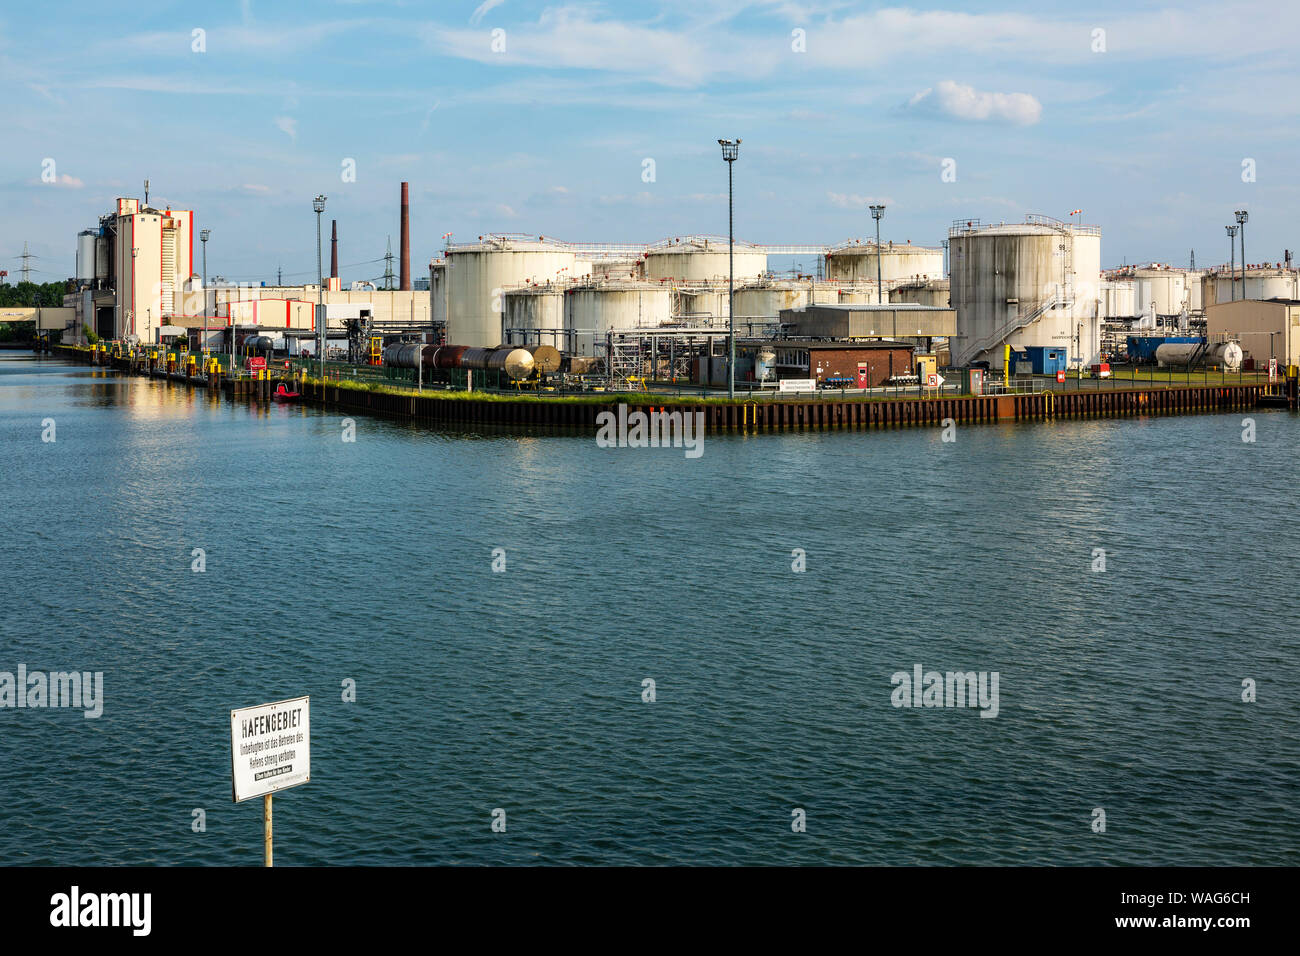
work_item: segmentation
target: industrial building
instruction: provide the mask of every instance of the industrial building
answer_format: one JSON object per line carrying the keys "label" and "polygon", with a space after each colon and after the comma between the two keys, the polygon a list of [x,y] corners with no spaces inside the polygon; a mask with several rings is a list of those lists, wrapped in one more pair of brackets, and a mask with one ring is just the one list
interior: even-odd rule
{"label": "industrial building", "polygon": [[1074,362],[1096,363],[1102,339],[1099,296],[1101,227],[1069,223],[1036,214],[1019,224],[985,224],[976,219],[955,222],[949,232],[951,303],[956,312],[956,332],[952,340],[952,361],[958,366],[986,360],[991,368],[1001,369],[1005,363],[1003,345],[1067,347]]}
{"label": "industrial building", "polygon": [[1300,365],[1300,297],[1259,300],[1247,299],[1210,305],[1206,310],[1206,331],[1210,342],[1230,340],[1239,344],[1247,363],[1255,368],[1265,368],[1272,357],[1282,366]]}
{"label": "industrial building", "polygon": [[204,347],[227,348],[239,333],[288,330],[300,340],[309,341],[321,311],[328,336],[345,335],[350,323],[362,322],[367,329],[398,332],[433,329],[429,289],[412,289],[409,259],[409,205],[407,183],[402,184],[401,214],[402,255],[398,290],[379,290],[364,282],[362,288],[342,289],[338,273],[337,223],[332,224],[331,273],[324,285],[270,286],[265,283],[231,283],[216,279],[205,289],[194,260],[194,211],[156,208],[133,198],[118,198],[114,209],[101,217],[98,229],[84,230],[78,235],[76,289],[64,298],[73,315],[67,331],[71,339],[82,338],[82,328],[91,328],[103,339],[149,344],[197,330]]}

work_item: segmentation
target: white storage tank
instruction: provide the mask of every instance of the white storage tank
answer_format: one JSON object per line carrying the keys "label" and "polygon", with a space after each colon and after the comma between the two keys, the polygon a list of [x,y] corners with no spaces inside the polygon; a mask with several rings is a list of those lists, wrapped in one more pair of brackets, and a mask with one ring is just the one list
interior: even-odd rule
{"label": "white storage tank", "polygon": [[837,281],[876,280],[878,259],[881,281],[887,284],[902,280],[943,278],[943,248],[925,247],[909,243],[882,242],[878,252],[874,240],[850,240],[833,248],[825,257],[826,278]]}
{"label": "white storage tank", "polygon": [[[1278,267],[1248,269],[1245,274],[1245,298],[1263,300],[1275,298],[1286,299],[1300,299],[1300,271]],[[1203,296],[1202,301],[1203,306],[1232,301],[1234,288],[1236,299],[1243,299],[1243,282],[1241,268],[1237,267],[1235,283],[1230,280],[1228,267],[1224,266],[1221,271],[1206,274],[1202,283]]]}
{"label": "white storage tank", "polygon": [[696,325],[726,324],[729,317],[729,304],[728,293],[725,285],[719,287],[711,284],[704,286],[675,288],[673,294],[675,301],[673,317],[682,323]]}
{"label": "white storage tank", "polygon": [[945,309],[949,308],[950,292],[948,279],[927,279],[900,283],[888,291],[887,302],[903,304],[910,303]]}
{"label": "white storage tank", "polygon": [[1100,284],[1101,316],[1104,320],[1120,320],[1133,318],[1139,314],[1136,307],[1137,293],[1135,280],[1126,278],[1104,279]]}
{"label": "white storage tank", "polygon": [[879,297],[874,282],[867,283],[860,282],[853,285],[839,288],[837,296],[829,304],[883,304],[889,302],[889,292],[887,288]]}
{"label": "white storage tank", "polygon": [[[666,241],[647,250],[643,262],[644,277],[649,280],[670,279],[685,281],[727,281],[730,271],[727,240],[708,237],[690,237]],[[767,272],[767,253],[755,246],[737,241],[734,246],[734,276],[736,281],[757,278]]]}
{"label": "white storage tank", "polygon": [[93,285],[97,272],[96,243],[99,234],[92,230],[84,230],[78,234],[76,250],[76,280],[78,284]]}
{"label": "white storage tank", "polygon": [[1159,345],[1154,354],[1159,367],[1174,366],[1184,366],[1191,362],[1198,366],[1215,366],[1234,371],[1241,366],[1243,355],[1242,348],[1235,342],[1212,344],[1208,346],[1197,343],[1167,343]]}
{"label": "white storage tank", "polygon": [[506,329],[511,330],[523,330],[523,339],[515,338],[515,342],[526,345],[544,345],[553,346],[563,352],[568,351],[565,323],[564,293],[563,288],[549,285],[533,286],[509,290],[505,294]]}
{"label": "white storage tank", "polygon": [[489,236],[474,244],[449,246],[445,253],[447,284],[447,339],[449,343],[479,348],[499,345],[502,340],[505,290],[527,284],[562,281],[582,274],[576,255],[562,244],[508,236]]}
{"label": "white storage tank", "polygon": [[1187,279],[1185,272],[1154,264],[1152,266],[1133,269],[1130,274],[1135,285],[1136,315],[1150,314],[1153,310],[1156,316],[1178,316],[1188,304]]}
{"label": "white storage tank", "polygon": [[1071,358],[1090,364],[1098,361],[1100,334],[1098,299],[1100,292],[1100,227],[1072,224],[1042,216],[1029,216],[1025,223],[986,225],[974,220],[955,223],[949,234],[951,301],[956,313],[956,334],[952,339],[952,360],[959,367],[981,359],[1000,369],[1004,360],[1003,344],[1052,347],[1066,345]]}
{"label": "white storage tank", "polygon": [[643,273],[640,259],[632,258],[608,258],[606,259],[593,259],[590,264],[590,275],[597,277],[619,279],[634,279],[643,277]]}
{"label": "white storage tank", "polygon": [[[809,283],[791,280],[763,282],[747,285],[735,290],[735,315],[738,326],[743,323],[757,324],[777,322],[781,310],[800,307],[808,303],[811,292]],[[738,335],[745,334],[745,329],[739,329]]]}
{"label": "white storage tank", "polygon": [[671,293],[667,287],[658,283],[632,282],[594,282],[567,289],[564,296],[565,326],[573,346],[573,354],[589,356],[604,353],[605,333],[611,329],[659,326],[669,322],[672,316]]}

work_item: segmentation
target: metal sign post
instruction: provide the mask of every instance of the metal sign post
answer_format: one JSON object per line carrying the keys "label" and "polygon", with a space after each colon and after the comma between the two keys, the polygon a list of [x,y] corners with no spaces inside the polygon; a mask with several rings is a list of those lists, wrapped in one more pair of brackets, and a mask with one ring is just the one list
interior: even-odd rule
{"label": "metal sign post", "polygon": [[231,723],[232,791],[236,803],[259,796],[263,796],[264,866],[273,866],[272,818],[272,793],[310,782],[310,698],[303,697],[230,711]]}

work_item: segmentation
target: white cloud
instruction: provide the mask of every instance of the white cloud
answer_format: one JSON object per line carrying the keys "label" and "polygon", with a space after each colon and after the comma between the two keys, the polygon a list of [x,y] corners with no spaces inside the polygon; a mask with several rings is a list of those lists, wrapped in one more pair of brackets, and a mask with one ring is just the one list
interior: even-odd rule
{"label": "white cloud", "polygon": [[293,118],[281,116],[276,118],[275,123],[276,127],[289,136],[292,140],[296,141],[297,135],[297,120]]}
{"label": "white cloud", "polygon": [[946,80],[914,95],[908,102],[909,108],[925,112],[934,112],[964,121],[1013,123],[1019,125],[1034,125],[1042,118],[1042,104],[1032,95],[1025,93],[1006,93],[979,91],[973,87]]}
{"label": "white cloud", "polygon": [[58,184],[72,188],[83,188],[85,184],[81,179],[64,174],[58,176]]}

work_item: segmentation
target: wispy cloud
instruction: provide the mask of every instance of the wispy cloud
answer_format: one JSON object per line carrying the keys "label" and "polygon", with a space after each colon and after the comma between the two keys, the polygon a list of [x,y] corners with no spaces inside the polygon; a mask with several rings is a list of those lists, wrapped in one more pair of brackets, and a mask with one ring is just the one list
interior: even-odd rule
{"label": "wispy cloud", "polygon": [[296,141],[297,137],[297,120],[290,117],[282,116],[275,119],[275,126],[283,132],[287,134],[292,140]]}
{"label": "wispy cloud", "polygon": [[923,113],[934,113],[964,121],[1012,123],[1018,125],[1034,125],[1042,118],[1042,104],[1033,96],[1026,93],[1006,93],[979,91],[972,87],[945,80],[914,95],[907,103],[910,109]]}
{"label": "wispy cloud", "polygon": [[469,20],[470,26],[478,26],[486,14],[502,4],[505,0],[484,0],[473,12]]}

